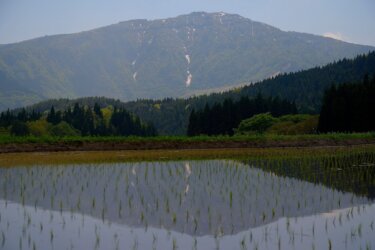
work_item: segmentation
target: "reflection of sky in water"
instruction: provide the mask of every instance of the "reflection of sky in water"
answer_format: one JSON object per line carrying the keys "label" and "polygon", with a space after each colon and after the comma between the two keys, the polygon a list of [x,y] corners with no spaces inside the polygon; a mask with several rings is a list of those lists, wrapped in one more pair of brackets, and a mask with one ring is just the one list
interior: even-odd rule
{"label": "reflection of sky in water", "polygon": [[233,161],[194,161],[189,162],[139,163],[44,167],[0,169],[0,216],[0,249],[48,249],[52,246],[56,249],[129,249],[133,248],[142,249],[171,249],[175,246],[179,249],[192,249],[195,245],[200,249],[214,248],[218,246],[222,249],[260,248],[283,249],[328,249],[330,243],[334,249],[365,249],[369,246],[375,247],[374,230],[375,206],[366,198],[291,178],[281,177]]}

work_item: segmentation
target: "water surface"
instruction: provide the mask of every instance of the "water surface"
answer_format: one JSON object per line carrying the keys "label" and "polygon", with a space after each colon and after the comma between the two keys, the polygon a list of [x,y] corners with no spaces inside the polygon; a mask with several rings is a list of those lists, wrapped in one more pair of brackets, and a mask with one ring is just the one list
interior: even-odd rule
{"label": "water surface", "polygon": [[331,249],[371,249],[375,247],[375,204],[372,194],[374,186],[374,166],[368,163],[359,165],[346,159],[342,166],[339,161],[326,167],[324,161],[268,161],[251,161],[219,160],[93,164],[4,168],[0,170],[0,249]]}

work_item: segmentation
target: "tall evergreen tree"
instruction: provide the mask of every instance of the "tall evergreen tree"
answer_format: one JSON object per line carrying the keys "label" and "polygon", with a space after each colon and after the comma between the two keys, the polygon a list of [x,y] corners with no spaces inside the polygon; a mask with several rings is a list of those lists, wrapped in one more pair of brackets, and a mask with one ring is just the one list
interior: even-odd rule
{"label": "tall evergreen tree", "polygon": [[61,111],[57,111],[56,113],[54,106],[52,106],[50,111],[47,116],[47,120],[48,122],[53,124],[55,125],[61,122],[62,120],[62,113]]}
{"label": "tall evergreen tree", "polygon": [[368,76],[365,76],[361,84],[359,83],[345,84],[338,86],[333,85],[325,92],[322,104],[322,107],[319,120],[318,131],[323,133],[328,132],[360,132],[375,131],[375,77],[370,81]]}
{"label": "tall evergreen tree", "polygon": [[216,103],[210,107],[207,102],[203,110],[197,111],[193,109],[190,115],[187,133],[190,136],[203,134],[210,135],[216,135],[220,134],[233,135],[233,129],[237,127],[242,120],[249,118],[256,114],[269,112],[276,117],[287,114],[295,114],[297,110],[294,103],[278,99],[280,98],[268,98],[266,99],[259,93],[255,99],[250,99],[247,97],[242,97],[239,101],[235,102],[231,99],[226,99],[222,104]]}

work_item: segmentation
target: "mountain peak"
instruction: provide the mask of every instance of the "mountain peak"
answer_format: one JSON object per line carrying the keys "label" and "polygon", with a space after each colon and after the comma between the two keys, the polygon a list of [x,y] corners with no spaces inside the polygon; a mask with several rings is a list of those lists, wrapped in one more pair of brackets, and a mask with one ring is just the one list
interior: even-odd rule
{"label": "mountain peak", "polygon": [[82,33],[44,37],[7,46],[0,46],[0,109],[28,104],[45,99],[64,97],[105,96],[126,100],[133,100],[139,98],[158,98],[187,96],[213,89],[217,90],[264,79],[277,73],[291,72],[325,64],[346,57],[353,57],[358,54],[368,52],[372,47],[355,45],[317,36],[294,32],[284,32],[269,25],[253,21],[235,14],[230,14],[223,12],[194,12],[189,14],[166,19],[150,20],[142,19],[132,20]]}

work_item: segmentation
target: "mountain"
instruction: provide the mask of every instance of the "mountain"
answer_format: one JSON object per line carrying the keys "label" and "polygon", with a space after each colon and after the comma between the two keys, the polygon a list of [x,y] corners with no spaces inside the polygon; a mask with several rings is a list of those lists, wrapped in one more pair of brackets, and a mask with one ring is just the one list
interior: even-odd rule
{"label": "mountain", "polygon": [[127,100],[135,100],[139,98],[157,98],[186,96],[211,90],[219,90],[227,87],[260,80],[286,72],[292,72],[324,64],[346,57],[350,58],[373,49],[373,47],[357,45],[319,36],[293,32],[285,32],[271,26],[232,14],[198,12],[167,19],[150,21],[146,20],[132,20],[89,31],[73,34],[48,36],[14,44],[0,45],[0,110],[26,105],[50,98],[94,96],[105,96]]}

